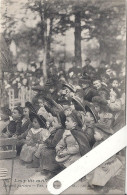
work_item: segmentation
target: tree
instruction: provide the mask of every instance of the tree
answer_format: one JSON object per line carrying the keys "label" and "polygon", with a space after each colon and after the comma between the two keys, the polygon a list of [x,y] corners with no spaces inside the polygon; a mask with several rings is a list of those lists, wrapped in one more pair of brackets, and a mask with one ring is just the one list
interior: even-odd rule
{"label": "tree", "polygon": [[9,49],[5,40],[2,34],[0,34],[0,106],[2,106],[3,100],[2,102],[3,98],[3,97],[2,95],[4,90],[3,85],[3,80],[4,74],[3,74],[6,69],[6,71],[8,70],[12,70],[10,69],[11,65],[11,57]]}

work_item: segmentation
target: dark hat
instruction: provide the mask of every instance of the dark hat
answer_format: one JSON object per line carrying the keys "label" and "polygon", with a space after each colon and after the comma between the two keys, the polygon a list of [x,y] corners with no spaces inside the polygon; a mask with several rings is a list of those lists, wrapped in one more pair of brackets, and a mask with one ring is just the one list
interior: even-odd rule
{"label": "dark hat", "polygon": [[12,114],[10,109],[6,107],[1,107],[0,112],[1,113],[9,117],[10,115],[11,117],[11,113]]}
{"label": "dark hat", "polygon": [[56,111],[54,110],[56,109],[52,109],[54,108],[48,105],[44,105],[45,108],[47,112],[52,114],[52,116],[56,117],[57,115]]}
{"label": "dark hat", "polygon": [[83,78],[79,80],[79,83],[80,85],[85,84],[91,84],[91,79],[89,78]]}
{"label": "dark hat", "polygon": [[116,81],[120,82],[120,78],[116,77],[110,79],[110,83],[111,83],[115,80],[118,80]]}
{"label": "dark hat", "polygon": [[87,61],[91,62],[92,61],[88,58],[86,58],[85,61]]}
{"label": "dark hat", "polygon": [[74,104],[77,109],[76,110],[84,111],[85,113],[85,109],[81,101],[81,99],[75,96],[76,97],[72,97],[72,103],[74,103]]}
{"label": "dark hat", "polygon": [[66,116],[62,110],[61,112],[59,112],[58,116],[57,114],[58,119],[60,122],[63,128],[64,127],[65,129],[66,125],[65,124],[66,120]]}
{"label": "dark hat", "polygon": [[69,117],[70,117],[76,122],[78,127],[82,128],[82,123],[81,119],[78,115],[76,111],[72,111],[72,112]]}
{"label": "dark hat", "polygon": [[111,129],[105,125],[100,123],[97,123],[93,126],[104,133],[108,135],[112,135],[114,133],[112,129]]}
{"label": "dark hat", "polygon": [[36,113],[36,111],[31,102],[27,101],[25,104],[25,108],[26,106],[28,108],[30,112]]}
{"label": "dark hat", "polygon": [[107,101],[101,97],[99,96],[95,96],[92,98],[92,102],[95,103],[99,104],[101,107],[101,105],[106,106],[107,105]]}
{"label": "dark hat", "polygon": [[85,110],[86,112],[90,112],[93,116],[95,120],[96,123],[98,120],[98,115],[93,105],[89,103],[87,104],[86,102],[85,106]]}
{"label": "dark hat", "polygon": [[17,110],[22,116],[23,114],[23,108],[19,106],[15,107],[14,110]]}
{"label": "dark hat", "polygon": [[69,89],[73,92],[75,92],[75,91],[74,87],[70,84],[66,83],[61,84],[64,86],[62,87],[67,87]]}
{"label": "dark hat", "polygon": [[43,87],[40,85],[35,85],[37,86],[33,86],[32,89],[34,91],[39,91],[37,92],[41,91],[45,93],[45,91],[44,87]]}
{"label": "dark hat", "polygon": [[42,128],[46,128],[46,120],[42,115],[38,115],[35,113],[31,112],[29,116],[31,121],[33,121],[33,120],[35,117]]}
{"label": "dark hat", "polygon": [[110,79],[109,75],[108,75],[104,73],[103,72],[100,76],[102,80],[102,77],[104,77],[110,80]]}
{"label": "dark hat", "polygon": [[43,97],[46,102],[47,102],[50,107],[54,107],[60,111],[64,110],[63,109],[63,107],[50,97],[45,96]]}

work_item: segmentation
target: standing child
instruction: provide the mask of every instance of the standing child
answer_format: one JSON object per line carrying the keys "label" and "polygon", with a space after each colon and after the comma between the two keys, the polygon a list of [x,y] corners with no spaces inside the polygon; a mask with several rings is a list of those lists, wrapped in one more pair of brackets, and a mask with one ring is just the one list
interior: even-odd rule
{"label": "standing child", "polygon": [[39,159],[35,157],[37,152],[39,156],[40,149],[44,147],[45,143],[44,145],[45,140],[49,137],[50,133],[49,132],[46,128],[46,122],[43,117],[35,114],[36,113],[31,113],[30,115],[30,119],[32,122],[32,128],[30,129],[26,138],[26,144],[24,145],[20,154],[20,159],[24,161],[25,162],[29,162],[29,163],[33,161],[33,163],[30,168],[35,167],[36,162],[38,164]]}

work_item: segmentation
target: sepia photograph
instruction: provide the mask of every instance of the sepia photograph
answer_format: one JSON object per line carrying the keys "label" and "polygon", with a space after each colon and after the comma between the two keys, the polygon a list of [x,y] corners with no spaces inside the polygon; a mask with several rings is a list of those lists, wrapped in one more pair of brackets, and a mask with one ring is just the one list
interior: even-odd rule
{"label": "sepia photograph", "polygon": [[[30,195],[51,194],[47,188],[47,182],[52,178],[81,158],[108,138],[116,133],[126,125],[126,0],[1,0],[0,3],[0,189],[1,195]],[[126,171],[126,150],[124,148],[100,165],[98,167],[75,183],[66,191],[61,194],[91,195],[92,194],[114,194],[125,195]],[[56,183],[56,188],[60,185]]]}

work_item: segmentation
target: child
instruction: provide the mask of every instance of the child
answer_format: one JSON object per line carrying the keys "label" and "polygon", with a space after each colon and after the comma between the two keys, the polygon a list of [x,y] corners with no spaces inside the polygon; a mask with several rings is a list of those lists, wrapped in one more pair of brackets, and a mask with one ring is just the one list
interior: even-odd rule
{"label": "child", "polygon": [[22,120],[23,111],[22,107],[18,106],[19,107],[15,107],[12,113],[12,116],[13,120],[11,121],[10,122],[7,127],[3,129],[2,134],[3,132],[3,136],[8,137],[14,137],[18,138],[16,137],[21,134],[21,129],[22,123],[21,119]]}
{"label": "child", "polygon": [[110,112],[109,111],[108,105],[106,104],[108,104],[106,100],[101,98],[100,96],[96,96],[92,98],[92,101],[96,111],[97,111],[99,119],[98,122],[102,125],[107,126],[107,128],[111,128],[110,127],[113,121],[113,114]]}
{"label": "child", "polygon": [[59,111],[61,112],[57,113],[57,118],[55,115],[54,117],[52,116],[53,119],[51,123],[52,123],[52,127],[49,128],[50,134],[49,138],[45,141],[46,147],[41,150],[41,158],[40,163],[41,173],[46,176],[47,179],[51,177],[53,175],[57,173],[61,169],[60,165],[56,162],[55,157],[56,157],[56,153],[55,148],[58,143],[61,139],[63,135],[65,128],[65,123],[66,117],[63,112],[64,111]]}
{"label": "child", "polygon": [[84,124],[83,129],[84,133],[87,138],[89,142],[90,147],[92,148],[95,142],[94,135],[94,124],[98,121],[98,117],[96,112],[93,106],[91,105],[85,105],[85,109],[86,111],[84,119]]}
{"label": "child", "polygon": [[61,140],[60,141],[57,145],[56,148],[56,153],[57,153],[56,157],[56,161],[61,165],[65,167],[67,167],[77,160],[83,155],[89,151],[90,150],[90,146],[88,141],[86,137],[82,131],[81,130],[82,126],[82,122],[81,122],[79,117],[78,116],[74,111],[71,115],[66,118],[66,129]]}
{"label": "child", "polygon": [[46,119],[48,117],[48,113],[45,108],[46,103],[43,97],[41,96],[39,96],[38,99],[39,109],[37,113],[39,115],[41,115],[45,117]]}
{"label": "child", "polygon": [[26,137],[30,128],[31,128],[31,122],[29,118],[29,115],[30,111],[28,107],[24,107],[23,110],[23,116],[22,120],[21,131],[20,135],[17,136],[17,146],[16,144],[17,151],[17,155],[19,155],[21,151],[22,147],[26,140]]}
{"label": "child", "polygon": [[108,98],[109,92],[109,91],[107,87],[102,84],[101,80],[97,79],[96,78],[93,82],[93,85],[97,91],[99,96],[101,96],[101,97],[106,99],[107,96]]}
{"label": "child", "polygon": [[25,162],[29,162],[29,163],[33,161],[33,164],[29,167],[35,167],[36,163],[38,164],[38,160],[36,156],[36,153],[39,157],[40,151],[44,146],[44,143],[47,138],[48,138],[50,134],[48,130],[46,128],[46,121],[43,120],[45,119],[41,117],[43,116],[36,115],[35,113],[31,113],[30,115],[30,119],[32,122],[32,128],[30,129],[26,138],[26,144],[24,145],[20,154],[20,159],[24,161]]}
{"label": "child", "polygon": [[112,78],[114,79],[110,79],[110,81],[112,88],[117,88],[117,90],[120,86],[120,82],[118,78]]}
{"label": "child", "polygon": [[4,128],[6,128],[9,124],[10,122],[11,110],[5,107],[2,107],[1,109],[0,116],[1,120],[0,121],[0,133],[2,137],[2,132]]}
{"label": "child", "polygon": [[[108,181],[117,174],[117,172],[121,169],[122,165],[121,161],[115,155],[94,170],[94,171],[87,175],[88,183],[91,188],[100,187],[101,187],[105,186]],[[96,141],[95,145],[92,147],[94,148],[111,135],[112,135],[112,132],[110,131],[106,131],[108,130],[100,127],[98,123],[97,125],[95,125],[94,133],[94,137]]]}
{"label": "child", "polygon": [[120,95],[117,89],[113,89],[113,91],[111,88],[110,93],[110,97],[108,101],[108,106],[113,113],[115,114],[120,111],[122,110],[122,103],[120,99]]}

